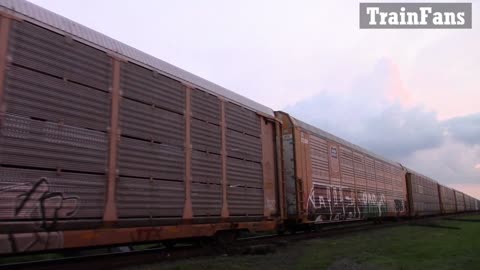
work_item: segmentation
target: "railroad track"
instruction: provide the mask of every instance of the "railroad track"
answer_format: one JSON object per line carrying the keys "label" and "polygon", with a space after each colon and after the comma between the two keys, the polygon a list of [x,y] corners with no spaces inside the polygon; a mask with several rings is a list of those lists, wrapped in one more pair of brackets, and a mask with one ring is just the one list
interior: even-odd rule
{"label": "railroad track", "polygon": [[382,223],[376,223],[372,221],[361,221],[344,224],[328,225],[317,231],[301,232],[294,234],[286,234],[282,235],[274,234],[256,236],[241,238],[226,247],[221,247],[215,244],[182,246],[170,249],[164,248],[153,248],[137,251],[110,253],[71,257],[14,263],[0,265],[0,270],[8,269],[11,270],[38,270],[67,269],[72,270],[81,269],[96,270],[113,269],[135,265],[153,263],[173,261],[183,259],[207,256],[215,256],[225,254],[233,255],[240,254],[260,254],[272,252],[276,247],[286,245],[289,243],[323,237],[332,237],[357,232],[369,230],[386,228],[405,225],[419,225],[424,226],[430,224],[435,220],[444,219],[457,220],[452,218],[465,216],[467,214],[457,214],[455,215],[431,217],[421,219],[394,221],[382,221]]}

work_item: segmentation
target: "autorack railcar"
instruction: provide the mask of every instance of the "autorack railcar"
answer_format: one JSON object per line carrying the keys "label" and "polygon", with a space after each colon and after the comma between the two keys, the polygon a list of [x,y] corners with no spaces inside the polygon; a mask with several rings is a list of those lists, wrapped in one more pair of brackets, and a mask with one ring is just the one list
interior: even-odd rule
{"label": "autorack railcar", "polygon": [[284,181],[285,185],[284,192],[286,210],[287,224],[317,224],[370,218],[407,216],[407,195],[405,181],[405,173],[400,164],[388,160],[326,132],[301,121],[284,112],[276,112],[277,117],[282,121],[282,126]]}
{"label": "autorack railcar", "polygon": [[243,230],[274,230],[277,223],[277,202],[276,133],[279,129],[273,111],[266,107],[26,1],[3,1],[0,7],[0,100],[1,104],[0,163],[0,253],[118,244],[215,235],[219,232]]}

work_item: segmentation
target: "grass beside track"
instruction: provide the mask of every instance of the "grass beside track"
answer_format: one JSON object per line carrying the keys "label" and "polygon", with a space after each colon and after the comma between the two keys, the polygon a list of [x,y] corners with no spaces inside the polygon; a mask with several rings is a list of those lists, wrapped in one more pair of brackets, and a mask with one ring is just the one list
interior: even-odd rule
{"label": "grass beside track", "polygon": [[[404,226],[354,233],[342,236],[298,242],[277,249],[276,253],[265,255],[253,255],[192,259],[169,263],[150,264],[124,268],[130,270],[145,270],[168,269],[182,270],[215,269],[246,269],[250,270],[255,269],[326,269],[330,270],[345,269],[355,270],[390,269],[480,269],[480,222],[473,222],[449,220],[440,220],[433,222],[419,224],[423,226]],[[480,215],[464,218],[480,220]]]}

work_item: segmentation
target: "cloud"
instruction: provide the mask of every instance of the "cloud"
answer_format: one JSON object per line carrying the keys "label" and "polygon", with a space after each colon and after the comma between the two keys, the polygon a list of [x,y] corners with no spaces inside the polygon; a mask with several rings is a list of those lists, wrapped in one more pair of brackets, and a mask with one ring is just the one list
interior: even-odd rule
{"label": "cloud", "polygon": [[454,138],[447,136],[443,144],[440,147],[416,151],[412,156],[402,158],[403,164],[421,172],[444,184],[479,184],[480,176],[480,170],[474,168],[480,161],[480,145],[474,146],[467,145],[454,139]]}
{"label": "cloud", "polygon": [[444,122],[444,125],[448,131],[448,133],[452,136],[457,140],[465,143],[471,145],[476,145],[480,144],[480,113],[476,113],[478,114],[474,114],[462,117],[456,117],[451,119]]}
{"label": "cloud", "polygon": [[411,109],[405,109],[397,105],[393,105],[386,109],[378,116],[371,119],[366,119],[365,126],[358,140],[360,144],[363,144],[375,151],[381,154],[388,155],[394,158],[407,156],[419,150],[434,148],[441,145],[443,139],[441,125],[437,122],[435,113],[426,111],[420,107],[415,107]]}
{"label": "cloud", "polygon": [[[308,122],[372,151],[393,159],[409,155],[418,150],[436,147],[442,143],[442,125],[437,121],[435,113],[427,111],[421,106],[404,106],[400,100],[408,101],[408,93],[403,86],[395,65],[389,59],[380,59],[370,72],[354,80],[349,90],[340,92],[326,91],[284,109],[300,119]],[[400,95],[401,99],[397,98],[391,98]]]}
{"label": "cloud", "polygon": [[[416,99],[424,102],[428,108],[437,111],[440,119],[447,119],[455,116],[459,116],[471,114],[478,112],[478,101],[480,98],[480,91],[478,91],[478,87],[480,67],[480,53],[477,52],[480,45],[480,39],[478,35],[472,35],[468,33],[471,30],[461,31],[452,31],[447,35],[440,38],[435,42],[431,42],[422,48],[417,48],[412,67],[401,66],[406,73],[405,77],[408,81],[409,85],[409,90],[415,93]],[[480,12],[480,5],[476,5],[474,12]],[[480,25],[476,25],[473,27],[479,27]]]}

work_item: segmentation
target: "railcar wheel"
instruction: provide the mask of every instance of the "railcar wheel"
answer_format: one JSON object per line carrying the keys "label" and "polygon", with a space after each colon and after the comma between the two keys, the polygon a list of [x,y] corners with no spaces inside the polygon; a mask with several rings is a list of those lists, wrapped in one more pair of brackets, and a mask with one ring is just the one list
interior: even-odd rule
{"label": "railcar wheel", "polygon": [[234,242],[236,240],[237,236],[237,232],[235,231],[220,231],[216,233],[215,238],[216,242],[220,245],[223,246],[227,246]]}

